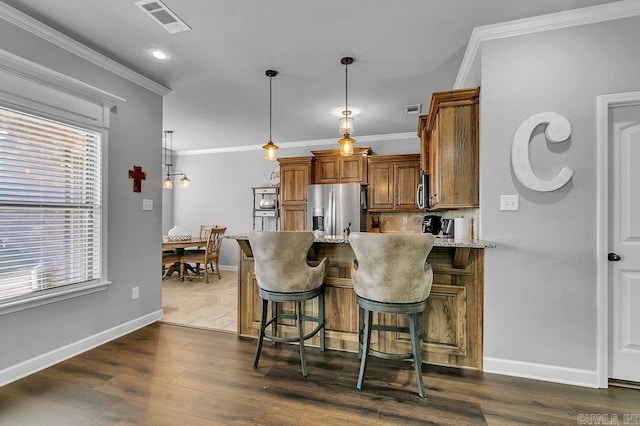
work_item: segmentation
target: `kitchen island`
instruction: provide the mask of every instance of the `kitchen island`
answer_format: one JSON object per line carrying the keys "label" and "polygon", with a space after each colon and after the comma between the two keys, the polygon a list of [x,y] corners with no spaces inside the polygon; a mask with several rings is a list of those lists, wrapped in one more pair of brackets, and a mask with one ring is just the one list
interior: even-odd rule
{"label": "kitchen island", "polygon": [[[483,266],[484,262],[484,249],[496,246],[491,242],[476,240],[457,240],[436,238],[434,246],[427,259],[434,272],[433,284],[425,312],[424,323],[423,358],[426,363],[482,369]],[[350,275],[352,262],[355,257],[347,238],[316,238],[308,254],[309,262],[320,261],[324,256],[329,259],[327,271],[325,298],[326,332],[326,348],[334,350],[358,352],[358,309]],[[239,246],[238,285],[238,335],[257,337],[259,328],[261,303],[255,278],[252,252],[247,235],[228,235],[224,237],[236,240]],[[373,331],[372,336],[372,349],[392,353],[410,353],[410,337],[408,333],[395,333]],[[407,318],[401,315],[385,314],[374,314],[374,320],[381,324],[408,326]],[[281,330],[286,335],[295,335],[296,328],[283,319]],[[312,315],[317,313],[317,300],[305,303],[305,313]],[[280,303],[282,311],[293,312],[293,304]],[[312,346],[318,344],[317,335],[308,343]]]}

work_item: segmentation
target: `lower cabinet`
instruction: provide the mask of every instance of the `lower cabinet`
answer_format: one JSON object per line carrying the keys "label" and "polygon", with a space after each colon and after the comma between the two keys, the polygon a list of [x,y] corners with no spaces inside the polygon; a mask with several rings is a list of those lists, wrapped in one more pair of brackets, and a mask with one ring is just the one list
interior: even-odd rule
{"label": "lower cabinet", "polygon": [[311,183],[315,172],[315,158],[310,156],[300,157],[279,158],[280,168],[280,194],[281,202],[280,206],[281,228],[284,231],[300,231],[305,229],[307,201],[307,186]]}
{"label": "lower cabinet", "polygon": [[[483,262],[484,249],[434,247],[428,258],[434,273],[434,280],[424,317],[423,356],[426,363],[482,369]],[[338,244],[315,242],[310,252],[311,261],[327,257],[329,261],[325,292],[326,344],[328,349],[358,352],[358,308],[350,277],[351,264],[354,255],[349,244]],[[239,271],[239,321],[238,330],[240,335],[256,337],[259,329],[261,303],[253,270],[253,260],[248,243],[239,241],[241,247]],[[392,353],[410,353],[410,334],[373,331],[372,349]],[[374,314],[374,320],[381,324],[394,325],[408,325],[406,316],[387,314]],[[315,315],[317,311],[317,300],[306,302],[304,309],[306,313]],[[281,310],[293,312],[294,306],[282,302]],[[295,327],[287,328],[286,320],[283,334],[296,333]],[[309,345],[320,345],[317,336],[310,341]],[[461,265],[457,260],[460,256],[468,260]],[[307,323],[307,332],[313,328],[313,323]]]}
{"label": "lower cabinet", "polygon": [[281,217],[281,229],[284,231],[301,231],[305,229],[307,209],[306,204],[304,205],[290,205],[282,206],[280,211]]}

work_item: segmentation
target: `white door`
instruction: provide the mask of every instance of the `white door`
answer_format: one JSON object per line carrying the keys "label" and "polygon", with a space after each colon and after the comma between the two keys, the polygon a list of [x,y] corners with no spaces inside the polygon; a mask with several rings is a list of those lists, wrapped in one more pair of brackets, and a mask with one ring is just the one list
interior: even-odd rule
{"label": "white door", "polygon": [[640,106],[614,107],[611,111],[612,118],[609,133],[609,180],[610,184],[609,229],[609,298],[609,377],[615,379],[640,382]]}

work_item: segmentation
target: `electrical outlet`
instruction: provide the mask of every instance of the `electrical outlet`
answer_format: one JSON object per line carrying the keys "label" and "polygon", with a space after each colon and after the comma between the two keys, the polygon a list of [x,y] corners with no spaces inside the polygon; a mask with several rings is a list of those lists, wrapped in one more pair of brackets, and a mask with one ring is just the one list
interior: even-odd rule
{"label": "electrical outlet", "polygon": [[132,290],[132,299],[134,300],[139,298],[139,287],[133,287]]}
{"label": "electrical outlet", "polygon": [[408,218],[407,216],[403,216],[402,218],[402,222],[403,224],[407,224],[408,222]]}
{"label": "electrical outlet", "polygon": [[500,211],[519,211],[519,195],[500,195]]}

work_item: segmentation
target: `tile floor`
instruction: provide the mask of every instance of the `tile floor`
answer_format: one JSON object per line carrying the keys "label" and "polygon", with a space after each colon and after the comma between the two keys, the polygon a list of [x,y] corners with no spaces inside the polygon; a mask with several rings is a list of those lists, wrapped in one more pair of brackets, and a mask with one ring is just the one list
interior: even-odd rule
{"label": "tile floor", "polygon": [[237,320],[237,271],[221,271],[221,280],[214,274],[210,274],[208,285],[204,280],[203,276],[191,280],[179,281],[176,274],[163,280],[162,302],[164,313],[163,322],[200,328],[227,331],[236,334]]}

